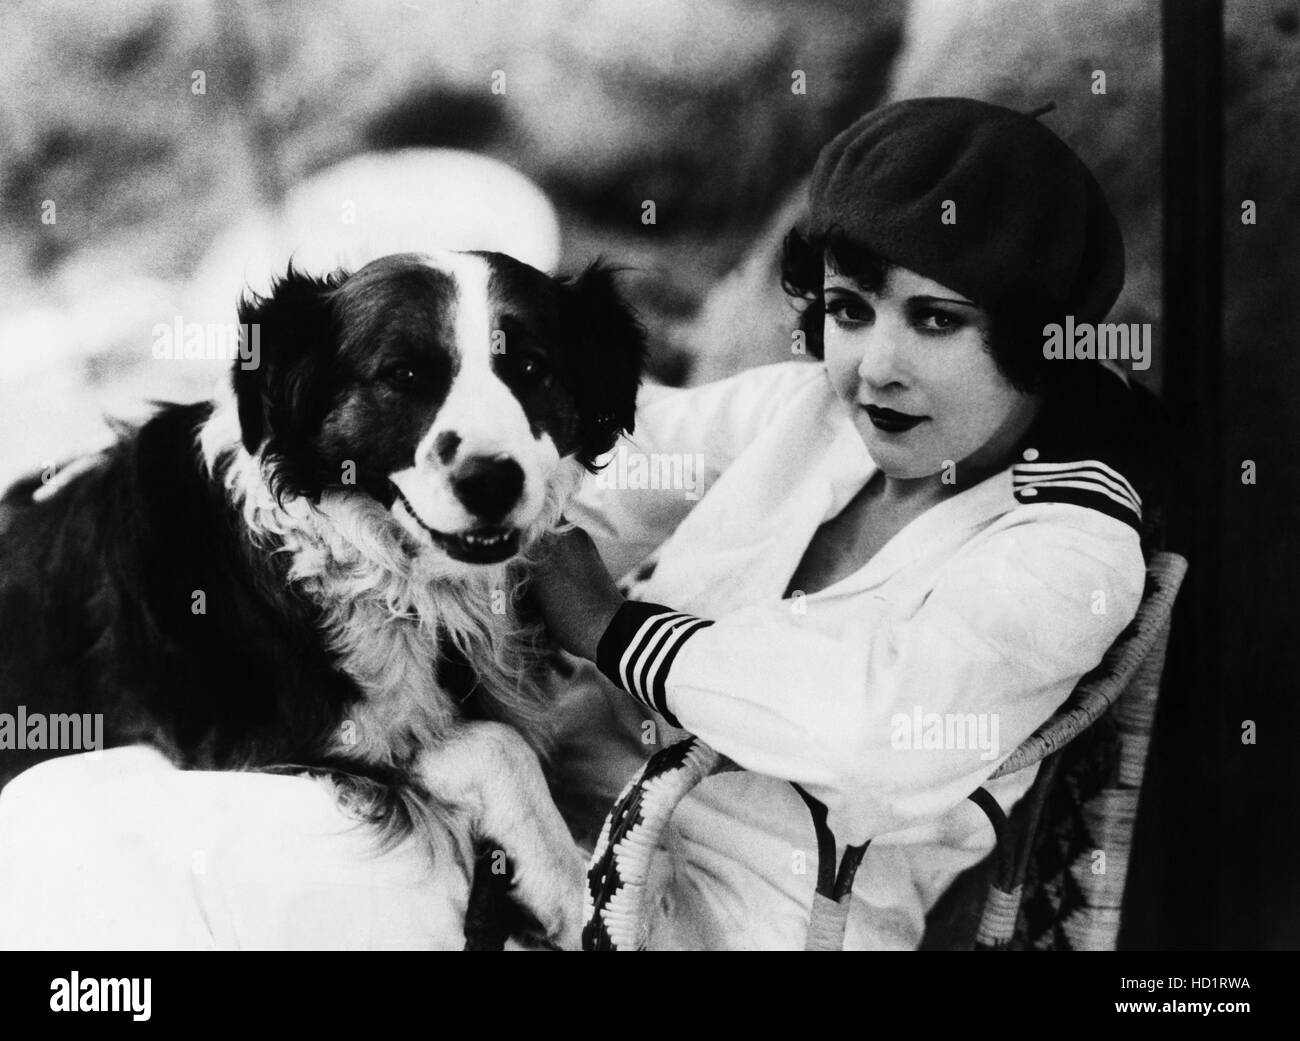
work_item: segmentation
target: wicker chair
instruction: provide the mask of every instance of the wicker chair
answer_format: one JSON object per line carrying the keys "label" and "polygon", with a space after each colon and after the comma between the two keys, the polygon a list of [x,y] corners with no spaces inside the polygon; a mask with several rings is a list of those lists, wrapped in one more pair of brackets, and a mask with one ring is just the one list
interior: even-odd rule
{"label": "wicker chair", "polygon": [[1083,900],[1059,925],[1071,949],[1111,950],[1115,948],[1136,815],[1167,646],[1172,608],[1188,565],[1185,559],[1175,554],[1159,553],[1150,561],[1143,599],[1135,619],[1114,643],[1099,666],[1082,679],[1064,706],[998,767],[994,779],[1042,763],[1032,786],[1007,820],[993,802],[971,795],[988,815],[999,840],[991,861],[993,871],[973,945],[975,949],[1002,949],[1013,946],[1026,876],[1043,808],[1057,778],[1067,748],[1106,717],[1118,734],[1118,755],[1101,787],[1081,807],[1093,847],[1082,852],[1069,868]]}
{"label": "wicker chair", "polygon": [[[1146,588],[1137,615],[1108,651],[1101,663],[1081,680],[1065,704],[1000,766],[993,779],[1042,763],[1033,784],[1008,818],[982,787],[970,796],[988,815],[998,843],[986,862],[959,879],[945,899],[972,917],[972,881],[986,889],[973,941],[952,936],[952,928],[930,929],[923,947],[946,946],[980,950],[1036,945],[1016,936],[1027,872],[1032,864],[1039,822],[1054,787],[1069,752],[1083,747],[1080,737],[1097,734],[1100,723],[1112,728],[1118,747],[1105,765],[1101,783],[1087,793],[1081,811],[1089,843],[1067,866],[1073,880],[1074,906],[1058,911],[1053,927],[1061,945],[1077,949],[1114,949],[1117,940],[1128,859],[1174,605],[1188,562],[1174,553],[1156,553],[1149,563]],[[662,750],[650,759],[620,796],[607,818],[590,865],[584,949],[643,949],[649,926],[643,913],[649,861],[676,803],[705,776],[731,765],[698,740],[691,739]],[[820,866],[806,950],[839,949],[842,945],[853,876],[865,847],[850,848],[836,878],[833,862]],[[937,944],[932,933],[944,935]]]}

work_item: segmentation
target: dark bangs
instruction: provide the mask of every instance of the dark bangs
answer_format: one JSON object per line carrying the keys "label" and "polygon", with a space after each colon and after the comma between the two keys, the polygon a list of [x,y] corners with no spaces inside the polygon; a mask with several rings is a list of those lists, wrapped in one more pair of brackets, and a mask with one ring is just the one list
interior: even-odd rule
{"label": "dark bangs", "polygon": [[823,289],[827,263],[839,274],[853,279],[866,289],[875,290],[882,286],[890,262],[870,249],[850,242],[835,234],[807,238],[796,228],[789,231],[783,241],[780,267],[782,288],[790,297],[804,301],[799,313],[797,327],[803,332],[808,353],[821,360],[824,355],[822,332],[825,315]]}

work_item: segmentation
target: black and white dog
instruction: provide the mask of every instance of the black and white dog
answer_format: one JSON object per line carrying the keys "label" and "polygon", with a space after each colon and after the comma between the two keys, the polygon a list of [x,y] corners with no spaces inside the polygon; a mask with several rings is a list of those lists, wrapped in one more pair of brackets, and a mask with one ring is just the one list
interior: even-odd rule
{"label": "black and white dog", "polygon": [[[166,406],[109,450],[43,485],[38,475],[18,482],[0,502],[0,712],[103,714],[106,745],[151,742],[185,768],[303,770],[350,778],[343,791],[366,795],[369,815],[392,833],[415,829],[465,878],[474,841],[488,839],[506,852],[514,868],[514,895],[555,942],[577,946],[584,866],[547,791],[537,756],[546,749],[539,632],[518,610],[530,546],[556,525],[584,473],[632,424],[644,352],[644,334],[601,265],[559,281],[498,253],[385,256],[350,275],[307,277],[291,269],[267,297],[241,301],[240,324],[258,329],[261,363],[247,370],[237,360],[229,396],[211,403]],[[0,785],[51,752],[30,750],[0,753]]]}

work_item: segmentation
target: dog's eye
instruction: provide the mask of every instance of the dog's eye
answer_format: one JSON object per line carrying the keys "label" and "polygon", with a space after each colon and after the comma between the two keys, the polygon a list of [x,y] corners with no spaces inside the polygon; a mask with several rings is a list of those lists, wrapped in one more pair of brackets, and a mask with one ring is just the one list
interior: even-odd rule
{"label": "dog's eye", "polygon": [[420,375],[414,366],[407,364],[397,364],[384,371],[384,378],[393,384],[400,387],[410,387],[416,385],[420,379]]}
{"label": "dog's eye", "polygon": [[544,361],[534,356],[525,356],[518,360],[516,368],[520,378],[530,382],[537,382],[545,378],[550,371]]}

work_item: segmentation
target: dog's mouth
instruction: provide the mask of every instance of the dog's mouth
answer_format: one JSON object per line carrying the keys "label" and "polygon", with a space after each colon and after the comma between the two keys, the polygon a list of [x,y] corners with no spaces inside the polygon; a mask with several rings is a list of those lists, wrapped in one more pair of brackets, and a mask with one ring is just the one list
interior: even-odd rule
{"label": "dog's mouth", "polygon": [[414,520],[448,556],[458,561],[473,564],[492,564],[504,562],[519,553],[521,534],[519,528],[504,526],[478,526],[452,533],[442,532],[426,524],[395,482],[393,486],[398,499]]}
{"label": "dog's mouth", "polygon": [[420,522],[439,546],[452,558],[465,563],[484,564],[500,563],[518,554],[521,532],[515,528],[478,528],[455,533],[441,533]]}

